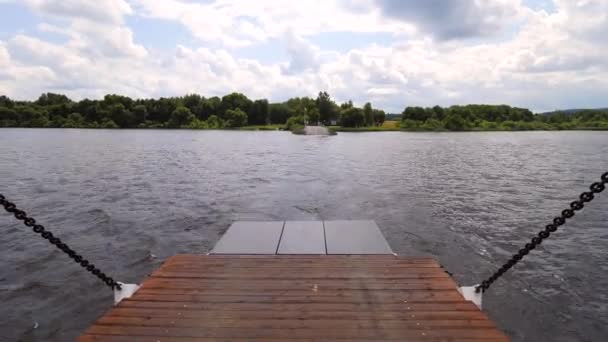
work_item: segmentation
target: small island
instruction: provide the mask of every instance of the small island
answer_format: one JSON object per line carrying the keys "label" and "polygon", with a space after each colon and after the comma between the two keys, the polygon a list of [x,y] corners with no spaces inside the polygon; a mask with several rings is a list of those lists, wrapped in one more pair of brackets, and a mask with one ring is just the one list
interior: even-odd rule
{"label": "small island", "polygon": [[469,104],[446,107],[435,106],[426,108],[407,105],[401,114],[388,114],[383,110],[374,108],[369,101],[359,108],[350,101],[339,104],[334,101],[327,92],[321,91],[317,97],[295,97],[283,102],[271,103],[266,99],[251,100],[243,94],[234,92],[221,97],[216,96],[206,97],[196,94],[190,94],[180,97],[164,97],[157,99],[135,99],[125,96],[110,94],[99,100],[83,99],[75,102],[63,94],[43,93],[36,101],[19,101],[0,94],[0,127],[59,128],[101,128],[207,129],[274,130],[290,130],[295,133],[303,133],[305,126],[325,126],[331,134],[342,131],[361,132],[386,131],[507,131],[540,130],[608,130],[608,109],[569,110],[535,114],[528,109],[502,105]]}

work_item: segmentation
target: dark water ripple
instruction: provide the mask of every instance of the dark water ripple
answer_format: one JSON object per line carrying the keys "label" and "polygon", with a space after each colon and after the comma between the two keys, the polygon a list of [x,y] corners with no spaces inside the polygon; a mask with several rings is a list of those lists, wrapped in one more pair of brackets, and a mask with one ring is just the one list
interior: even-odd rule
{"label": "dark water ripple", "polygon": [[[608,168],[608,132],[562,132],[430,134],[387,133],[353,134],[343,133],[334,137],[296,136],[280,132],[50,130],[2,129],[0,135],[0,189],[64,240],[116,278],[127,282],[139,282],[166,258],[177,253],[204,253],[210,249],[233,220],[334,219],[375,219],[395,251],[403,255],[433,255],[461,282],[470,284],[488,275]],[[608,197],[605,193],[501,280],[484,297],[486,312],[516,341],[604,341],[608,332]],[[0,340],[71,340],[111,306],[112,294],[61,254],[6,215],[0,215],[0,245]]]}

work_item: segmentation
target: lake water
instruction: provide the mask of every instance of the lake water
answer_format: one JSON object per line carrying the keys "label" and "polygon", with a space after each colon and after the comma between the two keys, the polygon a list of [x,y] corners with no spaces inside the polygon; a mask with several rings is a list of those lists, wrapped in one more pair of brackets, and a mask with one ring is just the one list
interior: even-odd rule
{"label": "lake water", "polygon": [[[0,129],[0,191],[104,271],[122,282],[139,282],[174,253],[207,253],[234,220],[375,219],[394,251],[405,256],[434,255],[461,284],[474,284],[490,274],[608,169],[608,132],[423,133],[342,133],[331,137],[299,136],[284,132],[245,132],[233,131]],[[484,297],[484,311],[516,341],[601,341],[608,335],[608,193],[604,193],[493,286]],[[111,291],[53,247],[3,212],[0,216],[0,340],[72,340],[113,304]]]}

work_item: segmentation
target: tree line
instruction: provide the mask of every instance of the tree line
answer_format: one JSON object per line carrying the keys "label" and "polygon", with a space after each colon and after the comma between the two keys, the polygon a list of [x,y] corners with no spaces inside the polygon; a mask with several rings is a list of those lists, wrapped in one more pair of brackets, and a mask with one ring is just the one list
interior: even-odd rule
{"label": "tree line", "polygon": [[[327,92],[321,91],[317,97],[295,97],[283,102],[271,103],[266,99],[253,100],[240,93],[231,93],[221,97],[206,97],[196,94],[190,94],[180,97],[164,97],[157,99],[135,99],[125,96],[110,94],[99,100],[84,99],[76,102],[62,94],[44,93],[34,101],[18,101],[0,95],[0,127],[48,127],[71,128],[190,128],[194,129],[217,128],[235,128],[250,125],[282,125],[290,129],[306,124],[339,125],[345,127],[361,127],[380,126],[386,119],[399,120],[399,114],[386,114],[383,110],[375,109],[369,101],[362,108],[354,106],[352,100],[339,104],[334,101]],[[530,110],[506,105],[472,105],[444,107],[436,106],[427,108],[407,106],[400,115],[400,128],[404,130],[437,131],[501,130],[603,129],[608,129],[608,109],[594,110],[560,111],[534,115]]]}
{"label": "tree line", "polygon": [[164,97],[157,99],[135,99],[125,96],[110,94],[99,100],[84,99],[80,101],[73,101],[64,94],[44,93],[36,101],[15,101],[6,96],[0,96],[0,127],[47,127],[70,128],[191,128],[195,129],[214,128],[234,128],[249,125],[267,125],[271,124],[291,126],[305,124],[322,124],[327,125],[338,124],[349,127],[381,125],[386,115],[384,111],[373,108],[369,102],[362,108],[355,107],[351,101],[338,105],[327,92],[320,92],[316,98],[308,97],[296,97],[283,102],[271,103],[266,99],[251,100],[243,94],[234,92],[221,97],[206,97],[196,94],[190,94],[180,97]]}
{"label": "tree line", "polygon": [[582,110],[571,113],[562,111],[540,114],[534,114],[528,109],[513,107],[506,105],[473,105],[444,107],[436,106],[427,108],[417,107],[406,107],[402,113],[400,127],[405,130],[438,131],[446,130],[451,131],[490,130],[544,130],[577,129],[608,129],[608,110]]}

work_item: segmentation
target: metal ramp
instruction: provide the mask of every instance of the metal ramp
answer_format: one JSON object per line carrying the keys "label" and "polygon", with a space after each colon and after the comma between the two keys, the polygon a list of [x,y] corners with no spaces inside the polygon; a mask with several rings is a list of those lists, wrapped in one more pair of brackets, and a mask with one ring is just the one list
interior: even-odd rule
{"label": "metal ramp", "polygon": [[253,222],[240,221],[233,223],[211,252],[210,254],[259,254],[263,255],[276,254],[309,254],[319,255],[326,254],[330,255],[345,254],[351,255],[374,254],[394,254],[375,222],[368,220],[353,221],[341,220],[333,221],[287,221]]}

